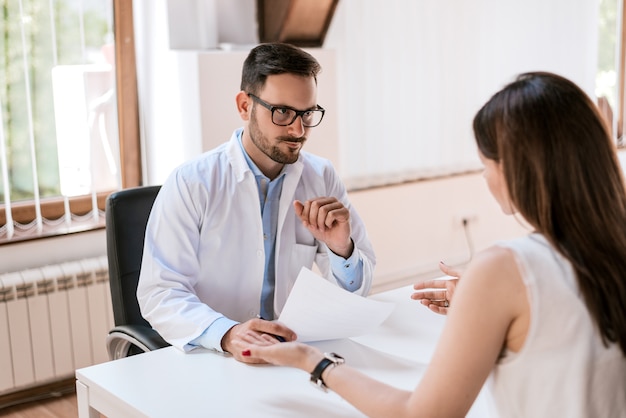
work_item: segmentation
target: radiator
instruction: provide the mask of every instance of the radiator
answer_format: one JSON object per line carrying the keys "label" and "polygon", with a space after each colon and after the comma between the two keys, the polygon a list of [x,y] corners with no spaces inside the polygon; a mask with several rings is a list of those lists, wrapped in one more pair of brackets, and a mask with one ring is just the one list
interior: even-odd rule
{"label": "radiator", "polygon": [[105,339],[114,322],[109,288],[107,258],[103,256],[0,275],[0,395],[73,377],[76,369],[108,361]]}

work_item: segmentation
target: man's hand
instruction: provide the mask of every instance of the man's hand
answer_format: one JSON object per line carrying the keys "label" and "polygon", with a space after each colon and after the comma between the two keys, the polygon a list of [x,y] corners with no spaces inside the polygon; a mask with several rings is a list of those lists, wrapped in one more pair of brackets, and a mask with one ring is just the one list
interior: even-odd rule
{"label": "man's hand", "polygon": [[281,337],[286,341],[294,341],[297,337],[295,333],[281,323],[255,318],[234,326],[223,336],[221,343],[223,350],[232,354],[234,358],[241,362],[250,363],[265,363],[263,359],[247,356],[241,356],[242,349],[253,343],[260,345],[266,345],[279,343],[277,337]]}
{"label": "man's hand", "polygon": [[412,299],[417,300],[432,311],[443,315],[447,314],[450,305],[451,305],[454,292],[460,278],[461,273],[451,268],[442,262],[440,262],[439,267],[445,274],[454,278],[444,280],[440,279],[428,280],[414,285],[413,287],[416,292],[411,295]]}
{"label": "man's hand", "polygon": [[296,215],[300,218],[303,224],[313,235],[316,239],[325,243],[329,249],[339,256],[346,258],[350,257],[354,249],[354,245],[351,236],[350,214],[348,209],[339,201],[333,197],[318,197],[304,202],[294,201],[294,207]]}

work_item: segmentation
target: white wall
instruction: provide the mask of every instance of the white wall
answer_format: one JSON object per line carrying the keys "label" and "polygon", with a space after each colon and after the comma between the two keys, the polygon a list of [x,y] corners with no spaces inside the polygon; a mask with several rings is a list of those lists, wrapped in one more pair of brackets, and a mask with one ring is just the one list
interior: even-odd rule
{"label": "white wall", "polygon": [[[194,48],[171,50],[169,44],[172,35],[168,25],[167,0],[139,0],[134,3],[143,22],[136,25],[139,78],[142,108],[141,120],[146,152],[145,158],[146,174],[149,183],[160,183],[176,164],[225,140],[239,124],[233,97],[238,90],[240,66],[253,31],[248,23],[254,0],[236,0],[247,20],[238,25],[245,29],[235,41],[244,45],[229,51],[199,51]],[[378,258],[375,283],[377,290],[410,282],[416,279],[436,274],[437,262],[442,260],[455,265],[467,261],[469,252],[465,234],[460,222],[460,216],[470,216],[469,232],[475,249],[484,248],[496,239],[517,236],[527,232],[515,219],[503,216],[489,195],[480,175],[475,173],[352,192],[349,196],[365,221]],[[14,271],[36,266],[105,254],[105,238],[103,230],[88,233],[0,246],[0,272]],[[306,146],[307,150],[328,157],[341,170],[345,151],[338,140],[344,131],[339,125],[342,101],[337,85],[342,69],[335,49],[325,48],[314,53],[326,68],[320,76],[319,103],[329,110],[323,125],[315,132]],[[440,70],[455,83],[470,83],[461,65],[457,68],[445,68]],[[433,35],[463,39],[467,28],[448,26]],[[494,12],[516,13],[518,3],[493,0]],[[521,23],[511,28],[499,27],[500,31],[515,30],[520,38],[527,37],[530,27]],[[402,121],[408,132],[418,135],[422,132],[419,124]],[[553,49],[568,40],[560,38],[541,40]],[[453,13],[454,1],[439,2],[446,13]],[[363,89],[378,89],[375,77],[371,82],[362,81]],[[367,67],[351,71],[354,77],[367,77]],[[422,98],[412,95],[403,106],[412,106]],[[568,7],[575,7],[580,2],[587,8],[590,0],[576,0]],[[446,114],[445,119],[451,123],[460,123],[454,115]],[[333,29],[335,40],[342,32],[336,25]],[[446,110],[431,108],[433,117]],[[189,7],[201,0],[183,0]],[[435,65],[426,59],[420,65]],[[533,4],[542,4],[543,0],[532,0]],[[218,7],[223,7],[224,1],[217,1]],[[387,29],[380,27],[379,33],[384,34]],[[382,142],[393,139],[382,136]],[[363,52],[375,56],[376,51]],[[152,50],[144,49],[149,44]]]}
{"label": "white wall", "polygon": [[[397,287],[427,278],[441,276],[438,266],[439,261],[462,269],[475,252],[485,248],[497,240],[528,234],[529,229],[516,218],[504,215],[495,201],[491,197],[480,173],[470,174],[410,183],[350,193],[351,200],[365,221],[377,256],[377,262],[374,287],[375,292]],[[468,219],[467,230],[462,225],[462,218]]]}
{"label": "white wall", "polygon": [[[536,70],[553,71],[572,79],[590,94],[594,93],[597,53],[597,0],[528,0],[522,5],[515,2],[498,0],[477,0],[470,3],[460,0],[441,0],[368,2],[357,0],[341,0],[329,29],[324,48],[315,54],[325,64],[320,79],[320,104],[330,108],[316,138],[337,138],[336,146],[324,149],[348,185],[356,187],[463,171],[480,166],[471,136],[471,119],[485,100],[520,72]],[[240,123],[235,112],[233,98],[239,87],[240,63],[255,40],[254,0],[236,1],[240,16],[225,7],[227,0],[140,0],[134,3],[142,129],[145,141],[146,177],[150,183],[160,183],[174,167],[212,145],[224,141]],[[203,48],[205,42],[198,29],[206,21],[217,21],[217,44],[229,43],[229,51]],[[240,28],[240,39],[224,29]],[[333,55],[332,65],[327,65],[325,58]],[[327,98],[324,89],[332,91],[332,96]]]}
{"label": "white wall", "polygon": [[0,246],[0,274],[10,272],[52,264],[100,256],[106,254],[106,242],[104,230],[89,231],[51,238],[45,238],[8,244]]}
{"label": "white wall", "polygon": [[[200,113],[202,109],[200,101],[209,101],[215,96],[212,92],[205,96],[197,95],[200,81],[198,70],[202,70],[196,52],[201,51],[210,54],[217,52],[206,45],[227,44],[234,49],[245,50],[257,42],[255,16],[255,0],[138,0],[133,3],[140,111],[141,134],[144,145],[144,178],[151,184],[161,183],[173,168],[203,151],[203,138],[202,125],[207,126]],[[226,117],[225,121],[230,121],[234,110],[234,99],[218,103],[222,112],[215,117]],[[221,92],[229,88],[238,89],[239,81],[235,84],[219,83],[222,77],[230,78],[233,74],[216,72],[214,85]],[[217,26],[210,32],[206,26],[206,22],[216,22]],[[221,133],[225,130],[212,124],[212,128]]]}
{"label": "white wall", "polygon": [[474,150],[471,127],[474,114],[491,95],[521,72],[542,70],[556,72],[576,82],[589,94],[593,94],[597,69],[598,0],[528,0],[521,2],[506,0],[424,0],[416,1],[394,0],[378,1],[342,0],[339,4],[324,46],[336,50],[338,76],[337,83],[341,146],[341,172],[347,184],[359,187],[372,184],[387,184],[389,179],[410,179],[427,175],[466,171],[481,166]]}

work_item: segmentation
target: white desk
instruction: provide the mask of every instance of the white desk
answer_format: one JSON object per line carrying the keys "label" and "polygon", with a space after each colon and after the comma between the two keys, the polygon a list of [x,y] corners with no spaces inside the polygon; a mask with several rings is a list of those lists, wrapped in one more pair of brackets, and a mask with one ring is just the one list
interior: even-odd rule
{"label": "white desk", "polygon": [[[278,417],[363,417],[361,413],[333,392],[324,393],[311,385],[308,374],[296,369],[266,365],[248,365],[210,351],[199,349],[187,354],[172,347],[84,368],[76,371],[79,418],[99,417],[99,412],[110,418],[125,417]],[[412,390],[419,381],[432,354],[445,318],[429,311],[417,302],[410,300],[411,287],[405,287],[372,296],[373,299],[396,302],[397,306],[391,316],[372,334],[356,338],[313,343],[324,351],[334,351],[345,357],[347,363],[371,376],[400,388]],[[487,396],[483,390],[467,417],[491,417]]]}

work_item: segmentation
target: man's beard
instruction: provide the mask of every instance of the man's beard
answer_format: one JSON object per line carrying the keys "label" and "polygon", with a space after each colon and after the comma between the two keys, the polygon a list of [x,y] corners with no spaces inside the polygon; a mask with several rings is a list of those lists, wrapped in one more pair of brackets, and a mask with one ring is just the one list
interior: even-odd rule
{"label": "man's beard", "polygon": [[276,145],[271,144],[269,139],[259,130],[255,112],[253,109],[249,126],[249,135],[253,144],[262,152],[274,161],[281,164],[292,164],[296,162],[299,156],[300,149],[292,151],[287,153],[283,151],[277,146],[281,141],[298,142],[304,144],[306,137],[296,138],[284,136],[275,138],[279,141]]}

